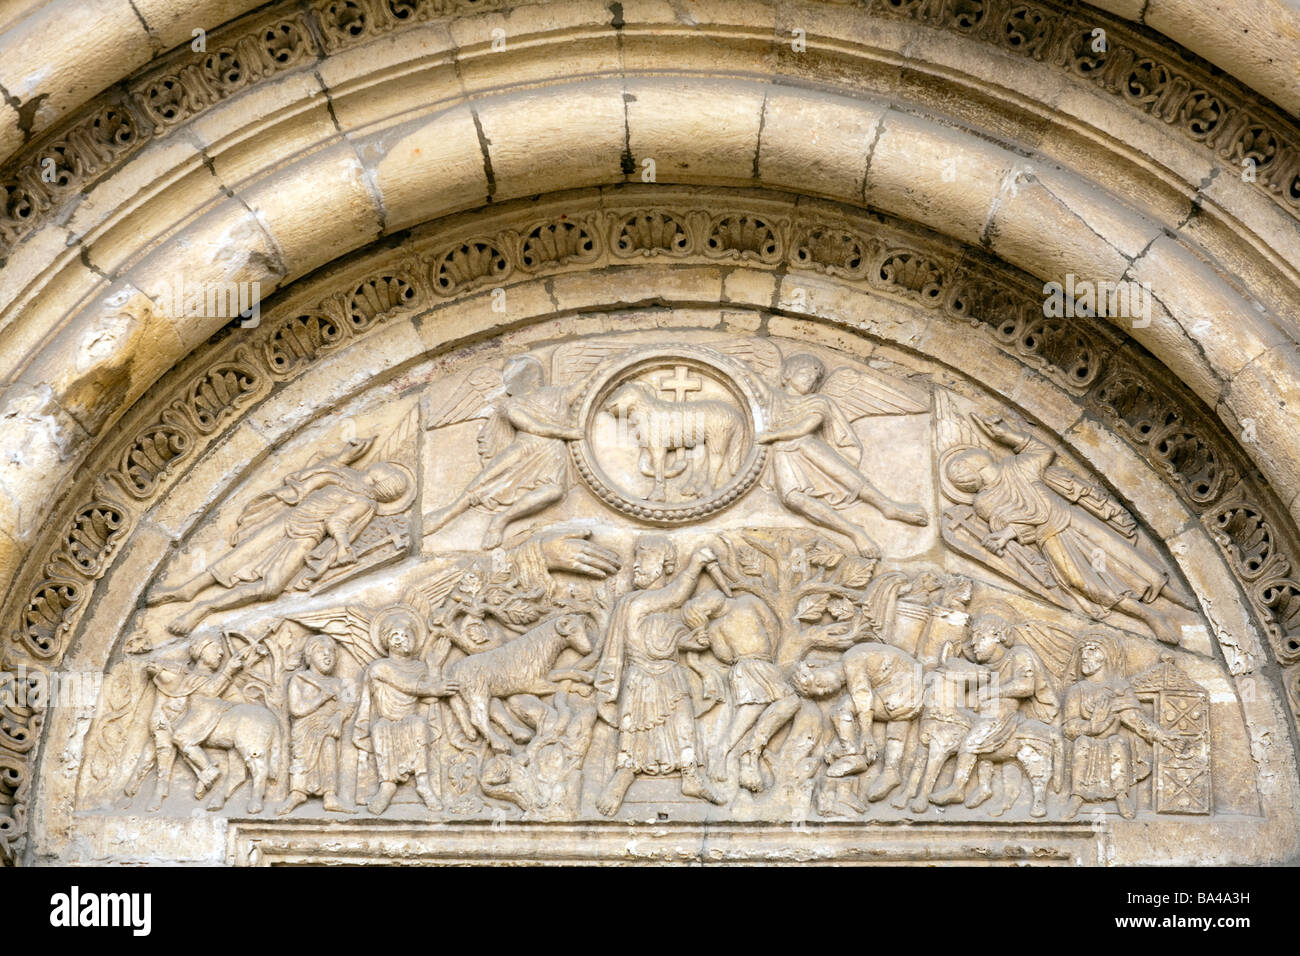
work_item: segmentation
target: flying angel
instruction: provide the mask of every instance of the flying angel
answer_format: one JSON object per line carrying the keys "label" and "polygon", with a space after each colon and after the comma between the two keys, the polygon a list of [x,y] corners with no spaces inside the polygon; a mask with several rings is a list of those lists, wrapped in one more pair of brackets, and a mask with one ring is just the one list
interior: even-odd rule
{"label": "flying angel", "polygon": [[828,376],[821,360],[806,352],[787,358],[780,363],[781,388],[768,388],[769,423],[767,429],[755,436],[755,442],[771,445],[770,461],[764,483],[790,510],[823,527],[846,535],[864,557],[880,557],[879,548],[862,529],[839,513],[859,500],[870,504],[888,519],[924,526],[929,520],[921,505],[900,503],[883,494],[860,470],[864,450],[851,425],[866,416],[918,414],[928,411],[925,395],[906,383],[843,367]]}
{"label": "flying angel", "polygon": [[482,468],[451,504],[424,515],[426,533],[434,533],[474,507],[494,514],[481,544],[486,549],[498,548],[511,524],[540,512],[563,499],[570,488],[566,442],[580,440],[583,431],[574,418],[573,405],[588,377],[611,355],[629,350],[629,344],[575,343],[557,348],[552,357],[552,384],[548,384],[545,367],[534,355],[510,357],[499,374],[489,367],[471,372],[442,407],[430,415],[426,428],[435,429],[474,420],[482,420],[476,444]]}
{"label": "flying angel", "polygon": [[1061,607],[1079,611],[1099,622],[1116,609],[1145,623],[1162,642],[1177,644],[1179,637],[1152,608],[1161,599],[1191,611],[1195,603],[1154,553],[1138,538],[1135,519],[1108,492],[1056,464],[1054,451],[1021,423],[1009,421],[998,415],[961,414],[947,394],[940,392],[935,410],[941,489],[955,505],[945,510],[941,532],[948,545],[1016,580]]}

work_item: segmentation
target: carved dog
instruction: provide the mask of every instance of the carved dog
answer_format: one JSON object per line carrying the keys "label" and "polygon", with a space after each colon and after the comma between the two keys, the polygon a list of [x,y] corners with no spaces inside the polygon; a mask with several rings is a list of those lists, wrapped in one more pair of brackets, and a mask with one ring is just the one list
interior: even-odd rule
{"label": "carved dog", "polygon": [[571,648],[584,655],[591,652],[592,646],[585,616],[569,612],[541,624],[503,645],[456,661],[446,668],[446,678],[459,683],[459,692],[448,701],[466,737],[473,741],[481,732],[495,752],[509,751],[509,743],[491,725],[489,710],[492,700],[518,695],[547,695],[556,691],[557,687],[550,677],[556,661],[564,649]]}
{"label": "carved dog", "polygon": [[[650,385],[634,381],[621,384],[604,404],[604,410],[630,426],[641,451],[639,465],[641,472],[655,481],[647,500],[666,501],[666,481],[686,470],[686,452],[696,451],[692,474],[683,493],[692,497],[701,496],[720,486],[724,475],[730,479],[740,468],[745,423],[740,410],[724,402],[711,400],[677,403],[665,401],[657,397]],[[675,468],[669,461],[674,452],[681,458]]]}

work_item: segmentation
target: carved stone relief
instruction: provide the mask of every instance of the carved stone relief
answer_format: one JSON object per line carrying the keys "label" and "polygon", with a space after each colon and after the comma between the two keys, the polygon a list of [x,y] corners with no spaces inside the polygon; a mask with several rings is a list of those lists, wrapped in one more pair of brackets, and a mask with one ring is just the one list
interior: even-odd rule
{"label": "carved stone relief", "polygon": [[[751,198],[745,211],[701,198],[649,205],[632,195],[595,208],[572,198],[543,225],[541,209],[503,211],[467,237],[448,227],[337,276],[331,289],[281,300],[256,332],[215,339],[128,418],[96,464],[11,598],[15,623],[3,670],[32,682],[95,646],[105,676],[97,715],[56,726],[74,772],[43,797],[56,834],[231,821],[231,845],[256,856],[279,841],[283,859],[331,858],[334,832],[371,847],[373,823],[400,827],[407,853],[456,856],[421,828],[457,822],[456,841],[505,822],[573,826],[566,843],[605,853],[607,820],[710,821],[708,833],[741,842],[804,823],[936,827],[926,859],[965,859],[966,833],[993,848],[989,820],[1011,820],[1002,852],[1102,856],[1109,821],[1147,827],[1204,819],[1221,828],[1256,825],[1277,784],[1275,736],[1248,723],[1269,661],[1252,631],[1225,626],[1233,597],[1176,569],[1190,539],[1144,495],[1071,436],[1026,419],[1042,396],[1016,405],[959,373],[960,357],[924,358],[875,311],[908,310],[973,350],[995,351],[1105,423],[1119,444],[1169,482],[1159,493],[1212,535],[1294,690],[1295,593],[1286,528],[1228,440],[1102,326],[1045,329],[1017,275],[897,225]],[[623,269],[672,260],[675,269],[743,262],[744,274],[786,270],[808,289],[844,285],[874,305],[850,324],[792,321],[777,312],[662,308],[549,319],[440,352],[422,323],[456,322],[464,303],[590,268]],[[46,711],[35,693],[0,713],[0,839],[22,841]],[[989,725],[991,690],[1017,665],[1041,674],[1057,710],[1026,699]],[[694,590],[659,613],[657,644],[617,621],[673,585]],[[1097,632],[1119,648],[1100,672],[1071,661],[1077,638]],[[998,611],[1008,638],[978,657],[973,619]],[[1103,780],[1088,762],[1072,777],[1077,753],[1108,754],[1128,770]],[[895,828],[889,853],[915,858]],[[1078,718],[1067,716],[1071,690],[1081,683]],[[642,717],[669,736],[640,735]],[[891,687],[902,703],[875,707]],[[784,853],[776,834],[760,852]]]}
{"label": "carved stone relief", "polygon": [[1088,470],[1039,427],[923,360],[872,359],[796,340],[685,328],[540,341],[523,350],[488,345],[429,364],[398,399],[361,397],[344,420],[318,421],[259,465],[196,525],[125,622],[98,716],[87,734],[75,801],[81,814],[278,815],[294,820],[585,821],[652,816],[691,821],[1066,821],[1097,812],[1127,818],[1250,812],[1251,788],[1215,770],[1242,738],[1233,706],[1213,702],[1204,682],[1223,686],[1223,664],[1182,640],[1205,620],[1161,542]]}

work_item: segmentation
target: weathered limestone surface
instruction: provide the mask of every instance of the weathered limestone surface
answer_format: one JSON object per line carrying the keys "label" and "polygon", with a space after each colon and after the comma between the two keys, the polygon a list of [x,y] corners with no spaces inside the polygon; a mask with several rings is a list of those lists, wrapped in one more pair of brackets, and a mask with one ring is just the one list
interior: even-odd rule
{"label": "weathered limestone surface", "polygon": [[1263,4],[1242,21],[1267,36],[1249,50],[1219,12],[1168,2],[1059,8],[825,2],[281,3],[248,12],[238,0],[185,5],[95,3],[75,29],[56,29],[57,3],[15,8],[0,28],[0,426],[0,861],[34,863],[452,861],[1235,863],[1290,861],[1300,853],[1296,717],[1300,704],[1300,441],[1297,437],[1300,139],[1282,53],[1297,44],[1291,13]]}

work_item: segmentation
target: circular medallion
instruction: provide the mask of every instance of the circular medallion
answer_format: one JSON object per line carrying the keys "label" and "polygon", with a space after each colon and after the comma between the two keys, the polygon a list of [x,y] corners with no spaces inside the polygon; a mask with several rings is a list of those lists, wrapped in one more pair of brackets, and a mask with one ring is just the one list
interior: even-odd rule
{"label": "circular medallion", "polygon": [[620,512],[650,523],[669,524],[694,521],[722,510],[740,498],[759,479],[768,451],[753,440],[762,415],[761,393],[744,366],[709,348],[683,346],[667,350],[636,351],[614,362],[589,385],[579,412],[584,431],[583,440],[569,445],[580,476],[603,502]]}

